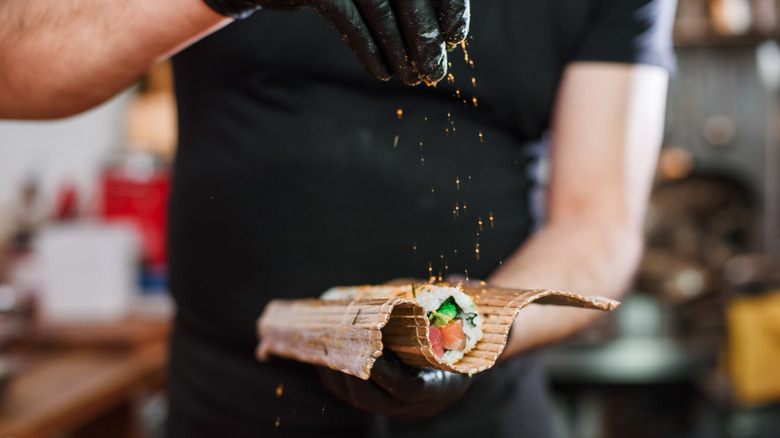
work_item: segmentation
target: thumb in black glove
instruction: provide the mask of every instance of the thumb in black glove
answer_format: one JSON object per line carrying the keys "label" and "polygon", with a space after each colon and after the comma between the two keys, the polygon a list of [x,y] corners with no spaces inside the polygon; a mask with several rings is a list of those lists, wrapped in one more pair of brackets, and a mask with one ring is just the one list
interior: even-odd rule
{"label": "thumb in black glove", "polygon": [[323,367],[317,367],[318,373],[325,387],[342,400],[354,407],[373,413],[384,415],[396,419],[408,419],[430,417],[441,411],[462,397],[471,383],[471,378],[467,375],[432,369],[415,369],[403,364],[392,354],[386,352],[375,361],[369,380],[362,380],[357,377]]}
{"label": "thumb in black glove", "polygon": [[387,80],[394,74],[407,85],[416,85],[422,80],[431,85],[444,77],[447,71],[447,55],[445,42],[454,45],[462,41],[467,36],[470,19],[470,0],[395,0],[391,4],[391,0],[203,0],[213,9],[221,14],[237,18],[245,17],[260,7],[268,9],[285,10],[303,6],[309,6],[332,24],[368,72],[379,79]]}

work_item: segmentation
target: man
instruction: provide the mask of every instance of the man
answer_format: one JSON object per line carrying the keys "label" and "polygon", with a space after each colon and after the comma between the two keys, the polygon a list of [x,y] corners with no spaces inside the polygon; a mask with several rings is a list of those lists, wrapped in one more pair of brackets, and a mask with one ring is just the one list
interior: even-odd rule
{"label": "man", "polygon": [[[313,297],[332,285],[378,283],[397,277],[459,274],[500,286],[520,288],[544,287],[619,298],[640,258],[644,209],[661,135],[668,72],[673,66],[669,39],[674,3],[666,0],[486,0],[474,5],[467,53],[450,52],[451,76],[432,87],[380,82],[366,74],[326,21],[309,9],[283,13],[261,10],[194,44],[199,38],[228,23],[197,0],[107,2],[88,0],[61,6],[31,0],[0,2],[0,22],[15,24],[0,31],[0,117],[57,117],[88,108],[126,86],[155,61],[190,46],[174,58],[181,131],[171,207],[171,287],[179,307],[172,347],[170,436],[263,436],[269,432],[290,436],[461,436],[478,433],[496,436],[550,436],[549,409],[538,364],[528,352],[571,335],[597,316],[592,311],[532,305],[515,324],[501,364],[474,377],[464,397],[427,420],[402,421],[366,414],[339,401],[323,388],[313,367],[279,359],[259,364],[254,359],[254,320],[272,297]],[[369,72],[382,78],[389,71],[406,83],[439,77],[437,54],[432,49],[424,62],[411,56],[418,44],[406,44],[409,58],[392,56],[381,42],[362,54],[347,38]],[[550,155],[543,223],[531,196],[543,181],[534,170],[542,154]],[[411,2],[391,2],[403,41],[413,41],[406,29],[417,15],[401,13]],[[348,385],[341,397],[364,408],[358,387]],[[387,2],[355,1],[362,17],[372,16],[365,9]],[[366,61],[379,50],[386,65]],[[311,5],[327,18],[323,3],[312,1]],[[252,2],[214,2],[238,7]],[[335,18],[336,26],[355,21]],[[294,2],[265,2],[274,7]]]}

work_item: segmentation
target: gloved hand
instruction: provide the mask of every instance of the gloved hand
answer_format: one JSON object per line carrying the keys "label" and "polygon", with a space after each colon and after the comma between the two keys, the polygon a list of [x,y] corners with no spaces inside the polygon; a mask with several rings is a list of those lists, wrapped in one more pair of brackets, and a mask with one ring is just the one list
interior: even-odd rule
{"label": "gloved hand", "polygon": [[447,55],[445,42],[453,45],[461,42],[467,36],[470,20],[470,0],[203,0],[218,13],[236,18],[243,18],[259,8],[287,10],[303,6],[309,6],[332,24],[368,72],[379,79],[387,80],[394,74],[407,85],[415,85],[422,81],[432,84],[443,78],[447,71]]}
{"label": "gloved hand", "polygon": [[441,411],[464,395],[471,382],[471,378],[465,374],[452,373],[440,370],[412,368],[402,363],[391,353],[386,352],[375,361],[370,380],[362,380],[357,377],[323,367],[317,367],[322,383],[340,399],[353,406],[372,413],[384,415],[396,419],[406,419],[430,417]]}

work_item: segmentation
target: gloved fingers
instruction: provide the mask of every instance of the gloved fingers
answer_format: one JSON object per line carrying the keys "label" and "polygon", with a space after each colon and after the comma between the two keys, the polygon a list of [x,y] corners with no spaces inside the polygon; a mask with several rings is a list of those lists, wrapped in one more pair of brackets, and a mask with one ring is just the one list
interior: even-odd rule
{"label": "gloved fingers", "polygon": [[445,403],[435,402],[425,402],[411,403],[398,400],[386,393],[371,380],[365,381],[349,375],[322,367],[317,368],[324,386],[341,399],[352,406],[371,413],[383,415],[400,420],[408,420],[433,416],[451,404],[451,400]]}
{"label": "gloved fingers", "polygon": [[304,0],[255,0],[253,1],[264,9],[283,11],[289,11],[294,10],[299,8],[304,4]]}
{"label": "gloved fingers", "polygon": [[[400,388],[404,387],[403,382],[395,381],[395,393],[388,392],[373,379],[373,371],[371,380],[362,380],[350,375],[323,367],[317,367],[317,371],[324,386],[340,399],[352,406],[372,413],[384,415],[397,419],[408,419],[429,417],[443,410],[459,399],[465,392],[467,386],[454,387],[450,386],[446,392],[437,386],[419,386],[419,382],[406,382],[413,386],[418,384],[419,394],[425,395],[417,400],[411,398],[401,399],[397,398],[396,394],[404,395]],[[419,370],[425,372],[429,370]]]}
{"label": "gloved fingers", "polygon": [[444,77],[447,71],[447,56],[446,47],[439,24],[438,13],[431,0],[398,0],[394,2],[405,38],[409,55],[421,79],[429,84],[434,84]]}
{"label": "gloved fingers", "polygon": [[471,384],[471,377],[466,374],[456,373],[440,370],[426,370],[418,376],[423,381],[422,386],[428,398],[451,402],[461,398],[466,392]]}
{"label": "gloved fingers", "polygon": [[382,80],[389,80],[391,72],[384,60],[379,47],[372,36],[357,7],[352,0],[331,0],[329,1],[310,1],[306,3],[313,8],[316,12],[331,23],[356,56],[366,70],[375,77]]}
{"label": "gloved fingers", "polygon": [[397,400],[370,380],[363,380],[350,375],[323,367],[317,367],[318,374],[325,387],[343,401],[354,407],[373,413],[385,415],[403,415],[408,407],[407,403]]}
{"label": "gloved fingers", "polygon": [[468,33],[470,22],[470,0],[437,0],[436,4],[439,14],[441,27],[444,38],[446,42],[452,45],[458,44],[465,39]]}
{"label": "gloved fingers", "polygon": [[468,375],[433,369],[419,369],[410,367],[402,363],[391,353],[385,352],[374,364],[371,374],[371,380],[395,398],[408,403],[415,403],[431,401],[438,401],[448,404],[460,398],[467,390],[471,383],[471,379]]}
{"label": "gloved fingers", "polygon": [[424,390],[424,380],[419,377],[419,373],[425,371],[410,367],[402,363],[392,354],[388,352],[384,352],[375,362],[371,370],[371,380],[384,390],[393,395],[394,398],[406,402],[417,402],[429,399],[428,395]]}
{"label": "gloved fingers", "polygon": [[406,47],[399,24],[389,0],[354,0],[368,25],[373,32],[375,39],[381,48],[387,62],[393,70],[394,74],[406,85],[419,85],[420,80],[407,54]]}

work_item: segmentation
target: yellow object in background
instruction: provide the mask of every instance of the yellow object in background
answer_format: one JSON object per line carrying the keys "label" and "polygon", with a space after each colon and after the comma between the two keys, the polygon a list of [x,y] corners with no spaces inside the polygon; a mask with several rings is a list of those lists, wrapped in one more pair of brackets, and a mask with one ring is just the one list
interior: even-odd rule
{"label": "yellow object in background", "polygon": [[728,369],[737,400],[746,404],[759,404],[780,400],[780,290],[759,296],[740,298],[730,303],[726,309],[729,343],[727,358]]}

